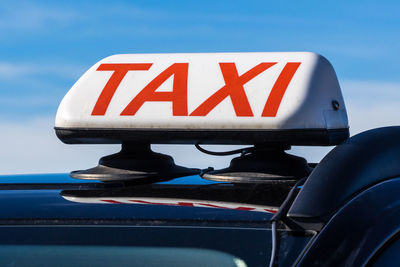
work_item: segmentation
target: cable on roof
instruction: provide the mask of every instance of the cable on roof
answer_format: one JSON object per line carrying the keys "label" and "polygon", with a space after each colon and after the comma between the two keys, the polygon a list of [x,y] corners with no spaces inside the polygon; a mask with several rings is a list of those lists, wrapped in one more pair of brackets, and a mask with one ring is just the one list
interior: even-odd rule
{"label": "cable on roof", "polygon": [[247,147],[239,149],[228,151],[216,152],[218,151],[210,151],[206,149],[201,147],[199,143],[195,143],[195,147],[200,151],[206,154],[217,156],[225,156],[237,154],[241,154],[244,155],[252,152],[256,148],[252,147]]}

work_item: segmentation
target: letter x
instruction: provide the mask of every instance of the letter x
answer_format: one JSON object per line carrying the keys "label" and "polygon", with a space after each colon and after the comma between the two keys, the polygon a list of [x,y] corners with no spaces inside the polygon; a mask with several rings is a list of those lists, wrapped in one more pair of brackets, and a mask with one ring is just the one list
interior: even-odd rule
{"label": "letter x", "polygon": [[276,62],[268,63],[263,62],[259,64],[251,69],[245,73],[239,76],[237,70],[235,63],[219,63],[220,67],[225,83],[225,85],[216,92],[205,101],[190,114],[190,116],[205,116],[227,97],[229,96],[237,116],[250,117],[254,115],[252,111],[243,86],[249,81],[272,66],[276,64]]}

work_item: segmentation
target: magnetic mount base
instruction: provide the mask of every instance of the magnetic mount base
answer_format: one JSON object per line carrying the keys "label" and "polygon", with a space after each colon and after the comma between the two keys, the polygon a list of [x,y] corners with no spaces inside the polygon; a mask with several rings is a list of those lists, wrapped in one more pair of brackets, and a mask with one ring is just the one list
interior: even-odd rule
{"label": "magnetic mount base", "polygon": [[285,153],[290,147],[284,146],[280,147],[278,146],[256,145],[251,152],[232,159],[229,167],[224,169],[207,172],[201,176],[208,180],[236,183],[268,183],[272,184],[277,183],[295,183],[300,179],[307,176],[311,173],[312,169],[304,158]]}
{"label": "magnetic mount base", "polygon": [[200,169],[193,169],[175,165],[173,158],[167,155],[153,152],[150,147],[150,144],[124,143],[123,142],[121,151],[115,154],[103,157],[99,161],[99,166],[85,170],[74,171],[70,173],[71,178],[94,180],[99,180],[105,182],[125,181],[130,182],[152,182],[169,180],[174,178],[198,174],[200,174]]}

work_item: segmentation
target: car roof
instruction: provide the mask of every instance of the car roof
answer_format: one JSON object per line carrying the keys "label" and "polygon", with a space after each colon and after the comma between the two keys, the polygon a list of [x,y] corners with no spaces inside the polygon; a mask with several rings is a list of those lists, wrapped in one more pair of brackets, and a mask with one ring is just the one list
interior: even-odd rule
{"label": "car roof", "polygon": [[0,206],[2,210],[0,220],[4,223],[26,224],[39,223],[64,224],[79,221],[83,223],[95,220],[100,223],[139,223],[155,222],[187,224],[201,221],[205,224],[221,224],[255,226],[259,225],[265,227],[275,211],[283,201],[290,187],[289,185],[248,184],[237,184],[207,181],[198,176],[184,177],[165,182],[137,185],[123,185],[116,183],[103,183],[96,181],[82,181],[70,178],[68,174],[44,174],[42,175],[26,175],[0,176]]}

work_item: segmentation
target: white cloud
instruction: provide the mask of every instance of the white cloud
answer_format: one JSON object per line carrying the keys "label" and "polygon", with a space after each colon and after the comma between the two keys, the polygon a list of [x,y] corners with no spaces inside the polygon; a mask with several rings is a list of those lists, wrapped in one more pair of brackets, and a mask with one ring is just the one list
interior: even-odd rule
{"label": "white cloud", "polygon": [[0,30],[5,31],[11,31],[15,30],[22,31],[26,30],[27,31],[42,29],[49,26],[59,25],[65,25],[78,20],[82,16],[80,13],[70,9],[52,7],[34,4],[30,2],[15,2],[9,5],[4,5],[0,11]]}
{"label": "white cloud", "polygon": [[400,83],[369,81],[346,81],[342,83],[342,88],[349,118],[350,130],[352,135],[373,128],[387,126],[400,125],[400,97]]}
{"label": "white cloud", "polygon": [[[54,124],[52,118],[41,118],[31,120],[27,122],[4,122],[0,124],[0,174],[33,173],[64,172],[95,166],[100,157],[119,151],[119,146],[113,145],[66,145],[60,142],[55,135],[53,128]],[[391,125],[400,125],[400,84],[390,83],[349,81],[342,84],[348,111],[352,135],[372,128]],[[176,163],[184,166],[205,168],[209,166],[220,168],[228,166],[231,157],[220,157],[205,155],[198,151],[192,145],[157,145],[152,148],[159,152],[172,155]],[[318,162],[332,147],[295,147],[290,153],[306,157],[309,162]],[[238,148],[235,146],[208,146],[207,149],[220,151]]]}
{"label": "white cloud", "polygon": [[31,67],[26,65],[21,65],[8,63],[4,62],[0,62],[0,78],[15,78],[30,72],[31,71]]}
{"label": "white cloud", "polygon": [[74,146],[66,145],[57,139],[53,128],[54,123],[52,118],[41,118],[22,123],[15,122],[15,123],[4,122],[0,124],[0,142],[1,146],[0,159],[0,174],[37,173],[68,172],[73,170],[95,166],[101,156],[113,153],[117,151],[118,147],[110,145],[97,146],[95,145],[80,145]]}
{"label": "white cloud", "polygon": [[[53,99],[46,96],[41,95],[37,96],[22,96],[20,95],[16,97],[8,96],[1,96],[0,99],[0,107],[11,107],[15,108],[10,113],[15,112],[19,107],[23,107],[24,109],[31,108],[39,108],[39,109],[44,107],[53,106],[54,105],[54,101]],[[20,111],[21,114],[24,111]],[[26,115],[30,116],[31,115],[25,114]]]}
{"label": "white cloud", "polygon": [[[17,33],[23,36],[55,30],[60,34],[60,30],[72,29],[74,32],[74,36],[78,36],[84,33],[88,33],[87,29],[94,26],[98,33],[100,23],[102,23],[102,28],[113,27],[113,30],[118,30],[122,26],[115,27],[115,23],[116,19],[125,19],[127,23],[131,23],[132,21],[143,20],[151,21],[155,19],[160,19],[164,20],[172,18],[168,12],[152,9],[146,9],[130,4],[123,4],[113,3],[113,5],[99,3],[93,4],[89,4],[84,2],[71,4],[67,3],[61,4],[47,3],[46,5],[41,3],[35,3],[28,1],[16,2],[3,5],[0,9],[0,40],[7,40],[8,35]],[[105,31],[101,31],[102,36]]]}
{"label": "white cloud", "polygon": [[69,78],[75,79],[85,71],[85,66],[74,64],[61,63],[39,62],[35,63],[29,62],[12,63],[8,62],[0,62],[0,80],[13,80],[17,81],[22,78],[29,76],[38,75],[54,75],[58,77]]}

